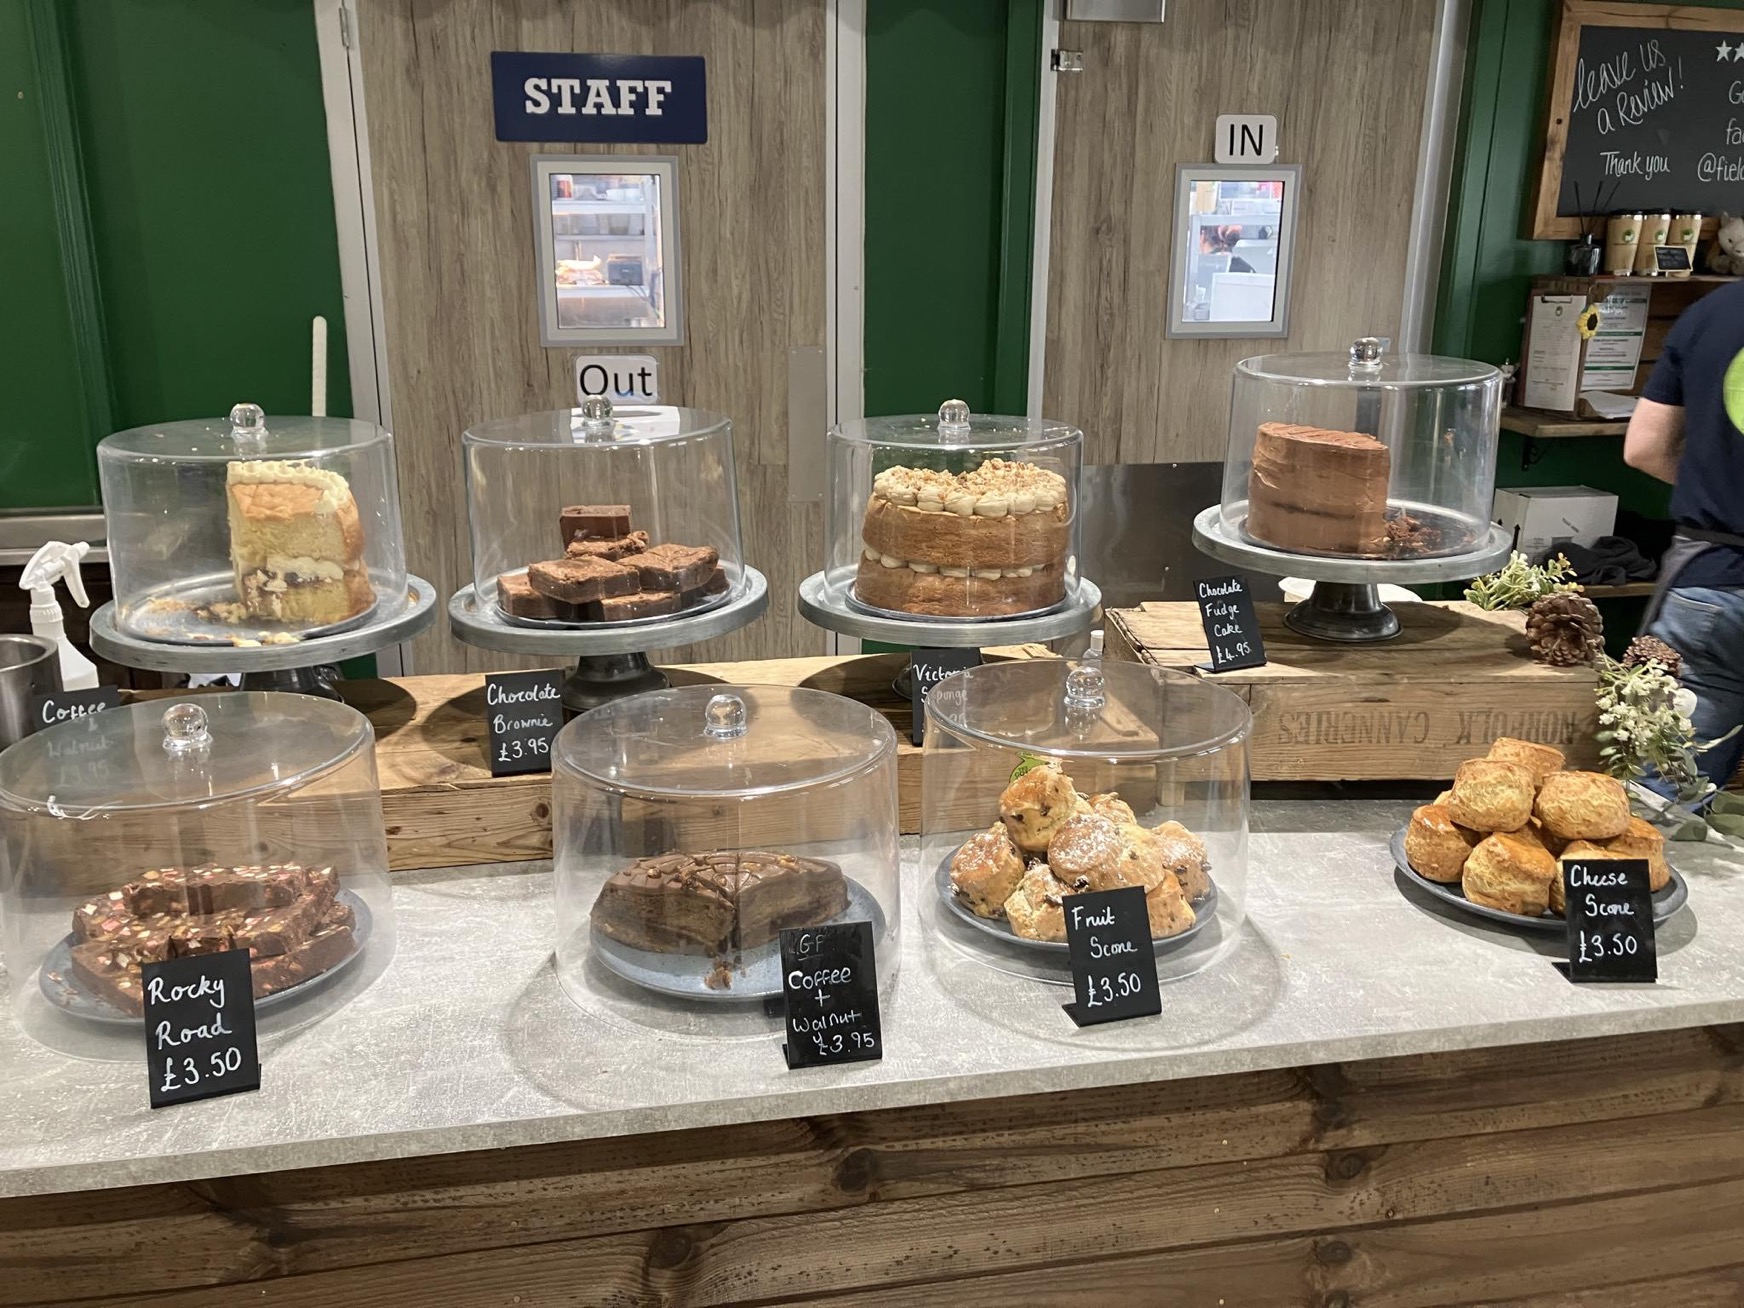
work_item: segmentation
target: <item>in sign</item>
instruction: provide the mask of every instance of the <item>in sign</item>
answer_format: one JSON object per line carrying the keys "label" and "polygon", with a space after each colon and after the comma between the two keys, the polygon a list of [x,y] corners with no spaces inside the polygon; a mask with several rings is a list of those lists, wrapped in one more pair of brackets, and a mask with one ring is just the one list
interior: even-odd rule
{"label": "in sign", "polygon": [[1269,164],[1276,160],[1279,152],[1277,118],[1272,115],[1231,115],[1217,116],[1215,138],[1215,162],[1222,164]]}

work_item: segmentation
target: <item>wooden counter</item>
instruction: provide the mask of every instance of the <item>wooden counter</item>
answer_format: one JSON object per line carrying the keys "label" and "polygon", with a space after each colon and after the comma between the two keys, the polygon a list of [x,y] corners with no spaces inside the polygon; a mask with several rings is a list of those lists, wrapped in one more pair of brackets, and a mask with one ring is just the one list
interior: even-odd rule
{"label": "wooden counter", "polygon": [[1744,1028],[1734,1026],[1313,1067],[232,1178],[0,1201],[0,1305],[149,1304],[156,1308],[343,1305],[546,1306],[775,1304],[1078,1308],[1094,1305],[1519,1305],[1546,1308],[1740,1304],[1744,1290]]}

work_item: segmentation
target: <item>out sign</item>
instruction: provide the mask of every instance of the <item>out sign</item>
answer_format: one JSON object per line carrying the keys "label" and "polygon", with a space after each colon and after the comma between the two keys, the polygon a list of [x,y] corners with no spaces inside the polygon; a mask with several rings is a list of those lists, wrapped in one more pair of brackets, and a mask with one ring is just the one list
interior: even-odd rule
{"label": "out sign", "polygon": [[1275,161],[1279,153],[1277,118],[1271,115],[1219,115],[1216,120],[1214,161],[1221,164],[1268,164]]}
{"label": "out sign", "polygon": [[591,396],[603,396],[616,404],[656,404],[659,399],[658,362],[653,355],[578,355],[573,360],[578,406]]}

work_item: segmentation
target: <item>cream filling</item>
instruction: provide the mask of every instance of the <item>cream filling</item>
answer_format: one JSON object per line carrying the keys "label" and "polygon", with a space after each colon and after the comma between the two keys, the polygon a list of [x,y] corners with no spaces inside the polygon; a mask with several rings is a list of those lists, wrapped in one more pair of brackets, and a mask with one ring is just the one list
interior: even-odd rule
{"label": "cream filling", "polygon": [[962,517],[977,516],[991,518],[1025,515],[1036,512],[1051,512],[1067,500],[1064,481],[1056,476],[1046,485],[1014,491],[995,490],[976,492],[961,487],[928,483],[917,489],[887,471],[874,480],[873,495],[901,507],[916,508],[923,512],[948,512]]}
{"label": "cream filling", "polygon": [[892,570],[904,568],[922,575],[934,574],[960,579],[998,580],[1004,578],[1028,578],[1038,570],[1033,566],[1006,568],[972,568],[898,559],[868,546],[863,551],[865,559]]}

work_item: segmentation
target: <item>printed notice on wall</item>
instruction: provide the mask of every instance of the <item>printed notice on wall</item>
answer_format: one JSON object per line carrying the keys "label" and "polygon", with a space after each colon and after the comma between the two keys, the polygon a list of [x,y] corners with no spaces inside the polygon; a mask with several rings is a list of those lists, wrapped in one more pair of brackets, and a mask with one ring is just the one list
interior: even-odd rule
{"label": "printed notice on wall", "polygon": [[1615,291],[1597,303],[1598,328],[1587,344],[1579,386],[1580,390],[1596,390],[1624,393],[1634,390],[1636,372],[1640,361],[1648,315],[1650,293],[1647,288],[1630,287]]}

